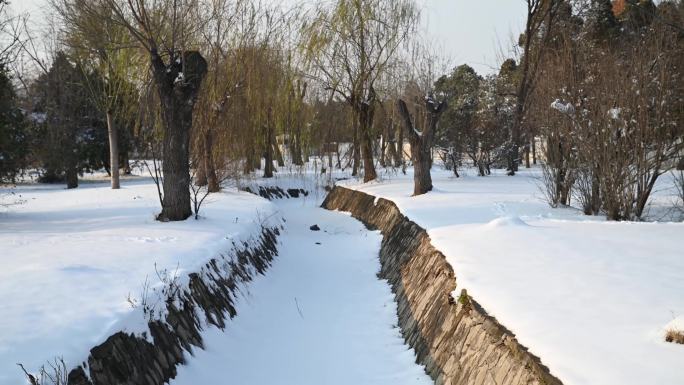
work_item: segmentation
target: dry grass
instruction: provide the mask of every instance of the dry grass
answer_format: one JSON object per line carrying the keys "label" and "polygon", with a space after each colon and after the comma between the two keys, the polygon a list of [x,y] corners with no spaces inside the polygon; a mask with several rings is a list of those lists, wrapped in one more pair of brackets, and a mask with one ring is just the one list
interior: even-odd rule
{"label": "dry grass", "polygon": [[666,332],[665,339],[665,341],[668,342],[680,344],[684,344],[684,331],[679,330],[675,329],[671,329]]}

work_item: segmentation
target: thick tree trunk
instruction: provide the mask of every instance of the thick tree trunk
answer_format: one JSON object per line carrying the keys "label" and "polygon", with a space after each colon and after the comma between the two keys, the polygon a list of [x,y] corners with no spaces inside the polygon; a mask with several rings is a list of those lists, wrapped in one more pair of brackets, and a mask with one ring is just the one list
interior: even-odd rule
{"label": "thick tree trunk", "polygon": [[189,187],[190,183],[189,162],[189,143],[192,111],[177,104],[174,96],[169,96],[162,102],[163,114],[165,122],[165,128],[162,141],[163,149],[162,157],[163,189],[164,194],[162,204],[162,211],[157,218],[162,221],[175,221],[184,220],[192,215]]}
{"label": "thick tree trunk", "polygon": [[65,172],[65,180],[66,178],[67,189],[71,189],[79,187],[78,186],[78,173],[77,169],[73,167],[69,167]]}
{"label": "thick tree trunk", "polygon": [[108,130],[110,153],[110,157],[111,189],[119,189],[120,187],[119,159],[118,140],[118,136],[116,128],[114,125],[112,113],[111,111],[107,111],[106,115],[106,119]]}
{"label": "thick tree trunk", "polygon": [[407,107],[404,101],[400,99],[398,102],[398,108],[408,134],[411,150],[411,155],[414,166],[414,196],[424,194],[432,190],[432,181],[430,172],[432,148],[432,142],[435,130],[440,117],[446,107],[446,103],[442,102],[435,105],[434,101],[429,98],[426,102],[426,107],[428,114],[428,119],[422,132],[418,132],[413,122]]}
{"label": "thick tree trunk", "polygon": [[193,109],[200,86],[207,70],[207,64],[203,57],[197,51],[189,51],[182,53],[182,60],[172,60],[167,66],[156,51],[152,49],[151,56],[152,66],[159,96],[161,102],[162,118],[164,129],[162,141],[163,147],[162,161],[163,181],[163,190],[162,211],[156,218],[161,221],[175,221],[184,220],[192,215],[191,202],[189,187],[191,182],[189,164],[190,133],[192,125]]}

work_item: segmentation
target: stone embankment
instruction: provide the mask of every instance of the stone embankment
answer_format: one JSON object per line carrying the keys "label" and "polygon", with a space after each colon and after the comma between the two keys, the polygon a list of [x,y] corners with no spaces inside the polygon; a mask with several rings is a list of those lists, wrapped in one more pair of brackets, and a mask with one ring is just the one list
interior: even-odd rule
{"label": "stone embankment", "polygon": [[261,234],[251,242],[235,246],[231,253],[211,260],[199,272],[189,274],[187,287],[178,288],[171,284],[166,292],[170,293],[165,304],[166,310],[164,317],[148,320],[149,335],[138,335],[119,332],[112,335],[103,343],[91,349],[87,362],[70,371],[68,377],[68,385],[162,385],[175,377],[177,366],[184,363],[184,352],[203,347],[201,332],[203,325],[214,325],[223,329],[230,318],[236,316],[235,299],[250,281],[258,274],[265,274],[277,253],[277,237],[281,230],[277,228],[263,228]]}
{"label": "stone embankment", "polygon": [[456,277],[454,271],[442,253],[433,247],[426,231],[401,213],[393,202],[357,191],[337,186],[329,194],[323,204],[323,208],[348,212],[371,228],[380,230],[383,235],[380,253],[381,268],[380,277],[389,281],[398,304],[399,323],[406,342],[415,350],[418,362],[423,364],[437,385],[561,385],[560,380],[553,376],[540,360],[519,343],[513,334],[491,316],[472,298],[463,290],[455,299],[452,294],[456,288]]}

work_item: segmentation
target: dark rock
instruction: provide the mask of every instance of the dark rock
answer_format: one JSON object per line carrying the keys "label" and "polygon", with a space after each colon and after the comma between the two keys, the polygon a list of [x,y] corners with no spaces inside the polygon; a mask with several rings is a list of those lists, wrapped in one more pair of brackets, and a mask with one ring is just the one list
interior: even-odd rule
{"label": "dark rock", "polygon": [[67,380],[67,385],[92,385],[85,372],[83,368],[80,366],[71,371],[68,375]]}
{"label": "dark rock", "polygon": [[320,227],[316,224],[313,224],[315,225],[310,226],[310,230],[313,231],[320,231]]}
{"label": "dark rock", "polygon": [[258,191],[254,191],[248,187],[245,187],[240,190],[257,195],[269,200],[279,199],[294,198],[298,198],[302,196],[308,196],[309,192],[303,189],[297,189],[293,188],[285,190],[277,186],[258,186]]}

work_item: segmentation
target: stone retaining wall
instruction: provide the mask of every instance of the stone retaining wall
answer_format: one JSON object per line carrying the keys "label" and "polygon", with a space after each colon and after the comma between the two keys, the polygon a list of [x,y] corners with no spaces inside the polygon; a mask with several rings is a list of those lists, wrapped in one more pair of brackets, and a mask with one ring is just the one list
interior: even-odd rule
{"label": "stone retaining wall", "polygon": [[203,324],[211,324],[223,329],[228,317],[232,318],[237,314],[233,304],[241,288],[257,275],[265,272],[276,255],[278,228],[263,228],[259,237],[253,242],[235,246],[232,254],[213,259],[198,272],[189,275],[189,284],[166,301],[166,315],[161,319],[154,319],[148,323],[150,334],[149,338],[121,332],[112,335],[103,343],[91,349],[88,361],[70,372],[68,378],[68,385],[161,385],[176,377],[176,367],[184,362],[184,352],[202,347],[201,329]]}
{"label": "stone retaining wall", "polygon": [[538,359],[517,341],[514,335],[490,316],[464,291],[456,298],[451,297],[456,287],[456,278],[453,270],[442,253],[432,246],[426,231],[403,215],[393,202],[357,191],[336,186],[329,194],[323,204],[324,208],[349,212],[368,227],[381,230],[383,237],[380,254],[381,268],[380,277],[389,281],[398,304],[399,323],[406,342],[415,350],[418,362],[425,365],[426,371],[438,385],[557,385],[561,384]]}

